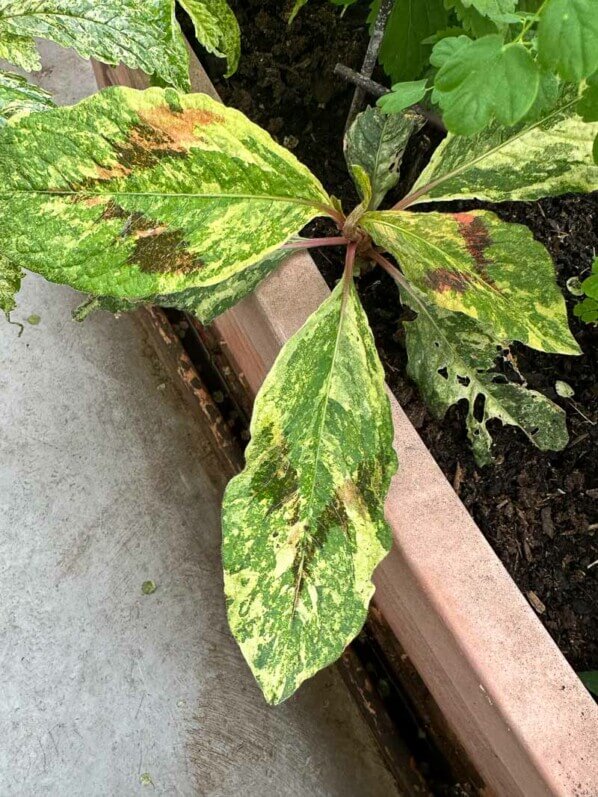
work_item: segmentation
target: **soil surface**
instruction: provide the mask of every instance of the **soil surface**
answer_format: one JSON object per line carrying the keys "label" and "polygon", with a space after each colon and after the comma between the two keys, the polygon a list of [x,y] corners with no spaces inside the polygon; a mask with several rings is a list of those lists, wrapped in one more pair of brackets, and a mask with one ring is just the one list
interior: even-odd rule
{"label": "soil surface", "polygon": [[[597,372],[598,330],[571,318],[572,329],[585,354],[579,358],[546,355],[517,346],[514,351],[520,371],[531,387],[542,391],[567,411],[571,440],[563,453],[541,453],[517,429],[494,425],[496,464],[481,469],[476,466],[466,437],[463,406],[453,407],[441,422],[431,415],[406,372],[406,357],[397,290],[391,280],[378,269],[360,279],[360,291],[373,328],[391,388],[464,503],[575,670],[598,669],[598,632],[597,601],[598,561],[598,393]],[[211,76],[225,102],[239,108],[288,147],[318,175],[326,187],[351,207],[355,196],[342,156],[342,136],[352,90],[332,74],[337,61],[358,69],[367,41],[364,7],[350,8],[343,17],[327,0],[310,0],[290,29],[287,25],[289,4],[275,0],[231,0],[243,32],[243,55],[238,73],[228,81],[221,79],[221,64],[215,59],[207,59]],[[565,289],[568,278],[587,274],[598,248],[597,195],[508,204],[452,203],[451,208],[489,207],[505,220],[526,223],[554,257],[559,281],[571,310],[577,300]],[[413,165],[428,156],[439,135],[425,129],[407,151],[403,187],[415,177]],[[316,259],[331,285],[342,273],[337,256],[328,249]],[[554,390],[557,379],[567,382],[575,392],[573,399],[560,399]]]}

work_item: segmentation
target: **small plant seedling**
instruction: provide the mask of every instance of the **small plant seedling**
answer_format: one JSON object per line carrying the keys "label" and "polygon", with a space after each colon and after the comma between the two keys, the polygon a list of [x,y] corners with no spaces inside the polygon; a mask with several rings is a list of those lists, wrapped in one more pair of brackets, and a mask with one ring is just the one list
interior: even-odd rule
{"label": "small plant seedling", "polygon": [[[384,500],[397,466],[390,409],[381,365],[355,283],[356,263],[368,260],[394,278],[399,300],[413,311],[405,328],[410,373],[438,417],[459,400],[468,403],[467,430],[479,463],[490,463],[492,440],[487,423],[494,419],[519,428],[540,450],[562,449],[568,441],[565,412],[542,395],[506,378],[498,366],[514,340],[546,353],[581,354],[570,328],[550,255],[525,226],[503,222],[495,213],[480,209],[418,212],[420,204],[480,199],[498,202],[588,191],[598,184],[590,147],[598,125],[581,120],[579,89],[563,88],[557,103],[534,120],[509,129],[495,123],[487,134],[470,138],[448,135],[410,192],[391,209],[379,210],[388,191],[397,185],[399,166],[409,139],[422,122],[413,112],[387,115],[370,108],[358,117],[345,139],[346,161],[360,194],[360,204],[348,212],[294,156],[243,115],[203,95],[156,87],[143,91],[112,87],[72,107],[13,114],[0,129],[0,307],[10,313],[24,268],[90,295],[78,318],[99,307],[118,313],[152,302],[194,313],[205,325],[246,296],[298,249],[333,246],[344,249],[344,270],[337,287],[281,351],[256,400],[245,469],[228,485],[223,504],[223,564],[229,623],[269,703],[284,701],[309,677],[338,658],[363,625],[373,591],[372,572],[391,547],[391,534],[384,517]],[[315,217],[327,217],[337,230],[327,238],[306,240],[299,233]]]}

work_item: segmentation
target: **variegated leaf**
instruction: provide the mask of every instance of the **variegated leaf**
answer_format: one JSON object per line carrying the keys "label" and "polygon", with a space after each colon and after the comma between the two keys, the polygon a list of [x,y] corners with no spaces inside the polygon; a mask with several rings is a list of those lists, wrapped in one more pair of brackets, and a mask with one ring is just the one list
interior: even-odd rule
{"label": "variegated leaf", "polygon": [[428,166],[421,175],[412,191],[413,203],[475,198],[492,201],[530,200],[572,192],[583,193],[598,189],[598,168],[592,159],[592,143],[598,131],[598,124],[584,124],[574,110],[578,100],[569,93],[565,102],[533,124],[511,130],[495,125],[477,136],[469,138],[449,135],[435,152]]}
{"label": "variegated leaf", "polygon": [[[280,266],[283,261],[289,257],[290,251],[283,249],[279,249],[255,265],[251,266],[216,284],[205,287],[200,286],[178,293],[153,296],[151,303],[162,307],[173,308],[194,314],[204,325],[209,324],[218,316],[235,305],[246,296],[253,292],[260,282]],[[100,296],[86,302],[75,311],[76,320],[82,320],[95,310],[105,310],[112,313],[119,313],[132,311],[149,302],[136,301]]]}
{"label": "variegated leaf", "polygon": [[409,294],[402,290],[401,297],[417,314],[417,319],[405,323],[408,358],[408,373],[418,385],[430,408],[441,419],[450,407],[464,398],[468,403],[467,430],[478,465],[491,463],[492,438],[487,423],[496,418],[504,424],[519,427],[540,450],[561,450],[567,445],[568,437],[565,412],[540,393],[508,381],[493,369],[500,350],[492,338],[487,335],[473,319],[459,313],[453,313],[431,304],[416,290]]}
{"label": "variegated leaf", "polygon": [[[424,119],[418,115],[410,112],[388,115],[375,108],[369,108],[358,116],[348,132],[345,141],[345,155],[349,169],[354,174],[354,166],[360,166],[369,177],[372,189],[372,196],[367,209],[374,210],[379,206],[387,192],[396,186],[405,148],[412,134],[422,127]],[[364,194],[358,183],[362,200],[364,199]]]}
{"label": "variegated leaf", "polygon": [[15,297],[20,288],[22,276],[22,270],[12,261],[0,254],[0,309],[9,320],[10,314],[16,306]]}
{"label": "variegated leaf", "polygon": [[221,283],[270,256],[315,216],[324,214],[331,200],[311,172],[238,111],[225,108],[205,95],[182,95],[172,89],[150,89],[144,92],[113,87],[71,108],[62,108],[9,121],[0,131],[0,249],[23,267],[87,293],[129,300],[154,301],[157,296],[180,294]]}
{"label": "variegated leaf", "polygon": [[396,466],[391,415],[381,367],[367,320],[352,284],[344,294],[342,283],[284,347],[257,398],[252,425],[252,440],[248,448],[246,469],[229,484],[224,499],[224,537],[223,552],[229,621],[243,653],[269,702],[278,703],[289,697],[302,682],[337,659],[362,627],[373,592],[372,572],[391,546],[391,535],[384,518],[384,500]]}
{"label": "variegated leaf", "polygon": [[29,36],[18,36],[4,30],[0,32],[0,58],[9,62],[28,71],[35,71],[41,69],[41,62],[34,39]]}
{"label": "variegated leaf", "polygon": [[[149,74],[156,74],[169,84],[185,90],[189,88],[188,59],[178,24],[174,17],[174,0],[49,0],[0,0],[0,42],[11,36],[24,37],[30,44],[33,36],[49,39],[65,47],[72,47],[84,58],[92,57],[114,65],[122,62],[133,68],[139,68]],[[25,68],[31,68],[5,55],[6,58]]]}
{"label": "variegated leaf", "polygon": [[16,74],[0,70],[0,127],[9,118],[17,114],[42,111],[55,106],[50,94],[41,88],[29,82],[24,78]]}
{"label": "variegated leaf", "polygon": [[208,52],[227,59],[228,67],[226,74],[227,77],[231,76],[237,69],[239,62],[241,49],[240,30],[235,16],[226,0],[179,0],[182,7],[187,11],[193,23],[197,39]]}
{"label": "variegated leaf", "polygon": [[371,235],[374,241],[396,257],[409,281],[439,307],[463,313],[476,319],[485,331],[496,341],[517,340],[541,351],[579,355],[580,350],[569,329],[564,299],[556,283],[554,266],[548,252],[534,237],[526,226],[503,222],[494,213],[476,210],[464,213],[418,213],[387,211],[368,213],[361,220],[362,225]]}

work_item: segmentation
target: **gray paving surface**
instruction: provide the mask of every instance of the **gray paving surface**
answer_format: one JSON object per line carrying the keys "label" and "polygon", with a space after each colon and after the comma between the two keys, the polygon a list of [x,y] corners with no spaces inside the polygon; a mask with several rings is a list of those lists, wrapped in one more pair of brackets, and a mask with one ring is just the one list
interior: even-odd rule
{"label": "gray paving surface", "polygon": [[[321,674],[281,708],[266,707],[226,627],[220,570],[219,487],[211,479],[212,456],[198,426],[163,373],[143,332],[133,318],[99,315],[78,326],[69,317],[80,298],[69,289],[49,285],[31,275],[25,279],[15,318],[25,323],[24,335],[0,320],[0,795],[104,796],[109,795],[316,795],[386,797],[396,792],[369,735],[334,669]],[[44,71],[35,77],[67,103],[96,90],[89,65],[57,47],[43,45]],[[141,584],[151,578],[158,587],[153,595],[142,595]],[[36,327],[24,321],[34,313],[42,319]]]}

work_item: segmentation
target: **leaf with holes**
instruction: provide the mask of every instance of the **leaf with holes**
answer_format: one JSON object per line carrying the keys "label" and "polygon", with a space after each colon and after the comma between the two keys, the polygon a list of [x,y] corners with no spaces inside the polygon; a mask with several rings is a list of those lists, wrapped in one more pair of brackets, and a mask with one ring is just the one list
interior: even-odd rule
{"label": "leaf with holes", "polygon": [[442,0],[395,0],[388,22],[380,50],[380,63],[394,83],[414,80],[420,77],[431,51],[431,46],[423,41],[446,26],[448,17]]}
{"label": "leaf with holes", "polygon": [[492,439],[487,423],[498,418],[503,424],[519,427],[540,450],[561,450],[567,445],[568,437],[565,412],[540,393],[508,381],[493,369],[500,351],[493,339],[484,332],[474,319],[433,305],[415,289],[410,295],[402,289],[401,297],[417,314],[416,320],[405,322],[409,375],[414,379],[431,409],[439,418],[443,418],[449,408],[464,398],[468,403],[467,430],[478,465],[486,465],[492,461]]}
{"label": "leaf with holes", "polygon": [[151,89],[144,92],[116,87],[96,95],[71,108],[62,108],[10,121],[0,129],[0,250],[26,268],[90,294],[136,301],[152,301],[158,296],[182,294],[220,284],[273,254],[313,218],[328,212],[331,201],[316,178],[286,150],[239,112],[224,107],[204,95],[182,95],[172,89]]}
{"label": "leaf with holes", "polygon": [[539,89],[540,72],[531,55],[521,42],[505,44],[500,35],[489,35],[460,47],[442,65],[435,78],[434,99],[443,110],[443,119],[449,131],[461,135],[470,136],[480,131],[495,119],[507,126],[512,126],[522,119],[531,108]]}
{"label": "leaf with holes", "polygon": [[374,589],[371,579],[373,570],[391,547],[391,535],[384,518],[384,501],[396,464],[390,407],[384,384],[384,376],[370,329],[353,284],[344,291],[342,282],[283,349],[256,399],[246,469],[229,484],[224,498],[223,551],[229,622],[244,654],[269,703],[278,703],[289,697],[302,682],[337,659],[362,627]]}
{"label": "leaf with holes", "polygon": [[557,72],[564,80],[576,83],[592,74],[598,67],[598,3],[594,0],[548,0],[542,11],[538,31],[538,49],[541,62],[548,68]]}
{"label": "leaf with holes", "polygon": [[449,135],[436,150],[428,166],[420,176],[412,192],[412,203],[476,198],[491,201],[531,200],[573,192],[584,193],[595,190],[598,186],[598,171],[592,157],[592,142],[598,131],[598,124],[585,124],[575,110],[578,103],[577,94],[569,92],[562,99],[559,105],[533,124],[510,130],[497,125],[472,138]]}
{"label": "leaf with holes", "polygon": [[49,93],[31,83],[19,75],[0,70],[0,126],[4,124],[7,119],[17,114],[43,111],[55,106]]}
{"label": "leaf with holes", "polygon": [[239,26],[235,16],[226,0],[178,0],[192,20],[197,38],[201,45],[209,52],[217,56],[227,59],[228,68],[225,77],[231,76],[237,69],[239,63],[241,47]]}
{"label": "leaf with holes", "polygon": [[23,274],[21,269],[12,261],[0,254],[0,309],[9,320],[10,314],[16,306],[15,297],[20,289]]}
{"label": "leaf with holes", "polygon": [[[353,173],[356,166],[360,166],[369,177],[372,193],[368,209],[377,209],[387,192],[397,185],[399,178],[399,172],[406,146],[412,134],[422,127],[424,120],[418,114],[410,113],[387,115],[375,108],[369,108],[358,116],[348,132],[345,141],[345,155],[349,169]],[[364,192],[360,189],[361,198],[364,199]]]}
{"label": "leaf with holes", "polygon": [[[11,37],[22,37],[30,48],[33,36],[49,39],[64,47],[73,47],[83,58],[96,58],[114,66],[121,61],[132,68],[139,68],[149,74],[156,74],[166,82],[182,89],[189,89],[188,58],[180,30],[174,16],[174,4],[172,0],[94,0],[0,0],[0,43]],[[24,63],[9,56],[3,56],[25,68],[31,68]]]}
{"label": "leaf with holes", "polygon": [[579,354],[580,350],[569,329],[564,299],[556,283],[555,270],[549,254],[525,226],[503,222],[492,212],[475,210],[461,213],[415,213],[395,211],[368,212],[360,222],[376,243],[396,257],[409,281],[439,307],[463,313],[476,319],[482,328],[497,341],[518,340],[533,348],[552,353]]}

